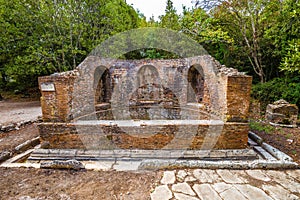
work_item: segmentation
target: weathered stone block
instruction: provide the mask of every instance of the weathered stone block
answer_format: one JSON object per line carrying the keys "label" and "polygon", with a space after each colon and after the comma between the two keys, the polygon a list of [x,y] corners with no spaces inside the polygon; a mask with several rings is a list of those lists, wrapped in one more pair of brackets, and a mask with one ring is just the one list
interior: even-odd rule
{"label": "weathered stone block", "polygon": [[296,125],[298,116],[298,107],[294,104],[290,104],[284,100],[280,100],[268,105],[266,111],[266,119],[271,122],[279,124]]}

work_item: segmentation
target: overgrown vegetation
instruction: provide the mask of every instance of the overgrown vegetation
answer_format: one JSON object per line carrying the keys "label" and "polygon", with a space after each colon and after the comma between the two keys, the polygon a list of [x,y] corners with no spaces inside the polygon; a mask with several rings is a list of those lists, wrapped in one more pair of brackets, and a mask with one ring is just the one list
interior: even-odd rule
{"label": "overgrown vegetation", "polygon": [[253,97],[261,102],[261,109],[264,110],[268,104],[281,99],[284,99],[289,102],[295,104],[299,107],[300,107],[300,77],[297,76],[293,77],[288,77],[288,76],[284,78],[275,78],[272,80],[268,82],[264,83],[260,83],[253,86],[252,91],[252,95]]}

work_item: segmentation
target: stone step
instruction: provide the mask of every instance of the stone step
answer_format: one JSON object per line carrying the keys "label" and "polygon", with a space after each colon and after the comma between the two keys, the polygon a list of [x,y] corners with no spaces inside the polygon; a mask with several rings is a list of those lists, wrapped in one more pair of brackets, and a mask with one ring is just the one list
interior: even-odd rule
{"label": "stone step", "polygon": [[141,150],[137,149],[129,150],[87,150],[65,149],[35,149],[31,154],[28,159],[29,161],[46,160],[67,160],[71,159],[82,160],[107,160],[118,159],[125,160],[158,159],[171,159],[204,160],[254,160],[258,158],[257,154],[252,149],[234,150],[211,150],[213,151],[205,150]]}

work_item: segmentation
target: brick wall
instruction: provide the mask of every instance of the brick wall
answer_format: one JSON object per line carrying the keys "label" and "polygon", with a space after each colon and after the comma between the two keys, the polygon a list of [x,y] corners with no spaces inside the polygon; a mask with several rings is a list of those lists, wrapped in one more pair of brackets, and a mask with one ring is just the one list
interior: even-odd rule
{"label": "brick wall", "polygon": [[[175,113],[181,112],[173,119],[196,119],[211,119],[224,121],[225,125],[221,130],[222,134],[217,141],[210,141],[217,143],[214,148],[221,149],[243,148],[247,147],[248,122],[248,113],[252,78],[242,74],[233,69],[222,66],[210,56],[201,56],[187,59],[165,60],[133,60],[135,61],[101,59],[97,57],[88,57],[76,70],[50,76],[38,78],[42,95],[41,100],[44,123],[39,124],[42,142],[48,141],[51,148],[84,148],[86,142],[81,139],[85,138],[89,142],[102,135],[97,132],[100,127],[87,127],[86,133],[74,129],[73,121],[79,120],[119,119],[130,119],[134,116],[149,116],[145,114],[139,115],[133,112],[140,111],[147,112],[148,108],[134,109],[144,105],[140,103],[140,85],[139,73],[144,66],[153,66],[156,70],[154,79],[157,89],[163,95],[158,95],[160,99],[154,102],[151,106],[163,109],[171,102],[180,108]],[[161,132],[154,137],[146,140],[138,137],[129,137],[126,133],[111,134],[111,142],[125,148],[160,148],[172,141],[176,127],[162,127]],[[204,79],[203,97],[202,102],[188,102],[188,95],[190,84],[188,80],[189,71],[192,66],[197,69]],[[98,101],[100,94],[98,83],[105,70],[109,73],[110,80],[105,80],[106,87],[109,100]],[[190,148],[195,149],[201,148],[205,133],[212,131],[204,126],[199,126],[198,132],[191,144]],[[54,91],[43,90],[42,84],[54,84]],[[100,141],[107,142],[107,135],[103,135]],[[110,113],[106,117],[104,113]],[[86,134],[88,137],[80,137]],[[101,145],[110,145],[106,143]]]}
{"label": "brick wall", "polygon": [[247,122],[248,120],[248,115],[250,103],[250,97],[252,81],[252,77],[248,76],[228,76],[227,81],[227,93],[226,91],[227,106],[226,119],[227,121],[242,122]]}
{"label": "brick wall", "polygon": [[[184,125],[171,125],[147,127],[147,132],[138,132],[136,127],[127,127],[126,129],[115,126],[85,125],[80,125],[60,123],[43,123],[38,126],[40,131],[41,143],[43,144],[47,143],[49,144],[47,148],[68,149],[110,149],[114,148],[131,149],[139,148],[140,149],[162,149],[171,142],[176,139],[176,145],[169,147],[173,149],[210,149],[211,146],[214,149],[243,149],[247,147],[248,133],[249,129],[247,123],[227,123],[222,127],[203,125],[186,126]],[[196,131],[190,138],[185,136],[185,134],[191,131],[191,129],[195,129]],[[206,145],[202,145],[205,139]],[[220,132],[213,130],[217,128]],[[183,136],[177,135],[179,133],[183,134]]]}
{"label": "brick wall", "polygon": [[[75,76],[48,76],[46,77],[39,77],[39,83],[41,92],[41,98],[42,116],[44,122],[66,122],[71,120],[71,115],[70,115],[72,104],[72,99],[73,87]],[[41,88],[41,84],[54,84],[54,91],[43,91]]]}

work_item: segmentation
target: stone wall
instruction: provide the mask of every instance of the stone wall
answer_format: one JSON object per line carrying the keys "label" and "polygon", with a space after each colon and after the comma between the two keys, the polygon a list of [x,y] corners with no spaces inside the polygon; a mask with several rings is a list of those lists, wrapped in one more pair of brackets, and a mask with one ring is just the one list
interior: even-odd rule
{"label": "stone wall", "polygon": [[[83,128],[71,125],[79,120],[145,120],[159,120],[163,119],[170,120],[222,120],[225,124],[214,148],[220,149],[245,148],[247,144],[248,124],[248,114],[252,77],[243,74],[234,69],[222,66],[210,56],[199,56],[193,58],[169,60],[120,60],[102,59],[98,57],[87,57],[84,62],[79,65],[76,70],[46,77],[40,77],[39,82],[42,95],[41,99],[44,123],[39,124],[42,142],[50,144],[50,148],[83,148],[82,138],[87,138],[92,141],[94,137],[98,137],[100,127],[87,128],[88,137],[79,137],[84,133],[75,129]],[[110,141],[124,148],[161,148],[172,140],[175,130],[172,126],[163,127],[155,138],[147,140],[137,137],[128,137],[126,133],[112,134]],[[204,138],[205,126],[200,125],[190,148],[194,149],[201,148]],[[159,113],[174,113],[172,117],[167,117]],[[104,73],[106,78],[101,78]],[[109,137],[104,134],[104,138]],[[106,117],[105,113],[109,113]],[[108,144],[100,144],[104,146]]]}

